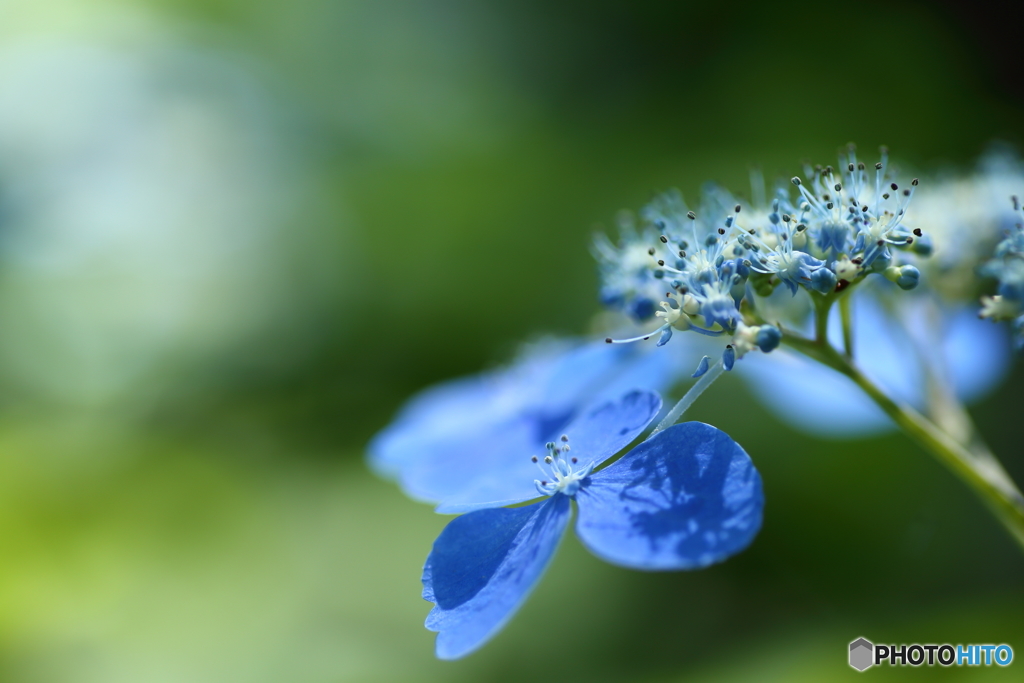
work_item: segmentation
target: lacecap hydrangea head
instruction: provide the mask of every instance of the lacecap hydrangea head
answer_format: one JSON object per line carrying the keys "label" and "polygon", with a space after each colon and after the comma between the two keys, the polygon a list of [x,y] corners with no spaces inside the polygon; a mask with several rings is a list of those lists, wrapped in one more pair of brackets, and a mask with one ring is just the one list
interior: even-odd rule
{"label": "lacecap hydrangea head", "polygon": [[837,167],[807,167],[805,179],[794,177],[790,185],[779,187],[769,201],[752,205],[718,187],[705,189],[700,210],[690,210],[676,191],[659,196],[641,211],[642,225],[623,232],[617,247],[603,237],[597,241],[605,302],[628,313],[649,312],[652,292],[663,292],[654,314],[660,324],[655,330],[627,339],[608,339],[612,343],[628,343],[656,338],[659,346],[669,343],[674,332],[687,331],[728,340],[722,359],[727,368],[751,349],[769,352],[778,345],[780,332],[775,326],[755,325],[743,315],[748,308],[756,308],[756,297],[769,296],[781,284],[794,296],[801,290],[823,297],[855,284],[877,272],[907,291],[920,283],[920,270],[900,253],[926,255],[932,250],[922,229],[905,227],[904,218],[919,182],[916,178],[903,188],[889,176],[887,152],[870,168],[858,160],[851,145]]}

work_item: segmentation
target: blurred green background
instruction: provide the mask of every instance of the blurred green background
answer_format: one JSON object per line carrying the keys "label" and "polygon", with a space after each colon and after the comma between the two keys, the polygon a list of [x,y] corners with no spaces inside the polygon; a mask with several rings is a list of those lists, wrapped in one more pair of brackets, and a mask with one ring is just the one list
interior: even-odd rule
{"label": "blurred green background", "polygon": [[[507,360],[520,341],[545,333],[580,334],[597,311],[595,268],[587,249],[592,230],[672,185],[692,198],[709,178],[743,191],[751,163],[788,178],[805,158],[828,163],[850,139],[869,151],[882,142],[913,169],[968,168],[992,140],[1022,143],[1024,64],[1015,50],[1020,17],[956,3],[865,2],[804,5],[656,2],[217,0],[5,0],[0,7],[0,680],[21,682],[286,681],[754,680],[815,681],[858,675],[845,664],[849,641],[1010,643],[1024,658],[1024,557],[960,482],[899,435],[844,443],[813,440],[774,422],[732,377],[716,385],[691,413],[728,431],[749,451],[763,474],[768,502],[764,529],[749,551],[699,573],[645,574],[618,569],[590,557],[571,536],[527,606],[494,642],[461,663],[436,662],[419,585],[421,564],[445,520],[366,472],[364,445],[415,389]],[[971,412],[1018,482],[1024,481],[1019,366],[1011,379]],[[875,669],[873,677],[1013,678],[1020,662],[1008,669]]]}

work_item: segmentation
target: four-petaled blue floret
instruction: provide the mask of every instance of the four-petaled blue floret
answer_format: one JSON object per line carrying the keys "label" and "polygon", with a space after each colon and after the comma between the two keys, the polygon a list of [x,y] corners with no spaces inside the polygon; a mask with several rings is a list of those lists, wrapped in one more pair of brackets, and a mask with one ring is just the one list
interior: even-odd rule
{"label": "four-petaled blue floret", "polygon": [[[571,518],[571,499],[578,505],[577,536],[592,553],[613,564],[641,570],[679,570],[700,568],[723,560],[746,547],[758,532],[762,520],[763,496],[760,477],[746,453],[728,435],[706,424],[692,422],[670,427],[644,442],[610,466],[594,471],[616,451],[606,446],[606,434],[633,430],[637,413],[647,409],[650,420],[656,414],[661,401],[651,393],[633,393],[596,411],[601,416],[547,446],[547,456],[531,459],[543,477],[530,482],[545,498],[524,507],[490,507],[469,512],[451,521],[435,542],[423,571],[423,598],[436,604],[426,619],[427,628],[437,632],[436,654],[441,659],[461,658],[478,648],[498,632],[522,604],[550,562]],[[522,482],[507,475],[506,504],[524,501]],[[493,491],[481,496],[468,496],[477,504],[493,495]]]}

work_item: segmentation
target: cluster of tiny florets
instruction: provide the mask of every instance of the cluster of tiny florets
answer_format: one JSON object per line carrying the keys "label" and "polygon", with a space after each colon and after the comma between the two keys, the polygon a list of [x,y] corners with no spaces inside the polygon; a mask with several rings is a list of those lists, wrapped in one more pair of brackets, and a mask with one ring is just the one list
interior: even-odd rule
{"label": "cluster of tiny florets", "polygon": [[601,266],[603,303],[629,313],[636,320],[660,318],[660,327],[639,337],[609,342],[630,342],[658,336],[658,346],[668,342],[674,330],[733,337],[723,359],[726,365],[749,350],[771,351],[778,343],[779,330],[770,325],[744,325],[744,304],[754,305],[755,296],[769,296],[780,283],[794,295],[801,289],[824,296],[850,286],[877,272],[907,291],[917,286],[921,272],[912,264],[899,262],[898,250],[924,256],[931,254],[931,242],[921,230],[904,226],[904,219],[919,181],[915,178],[904,188],[888,176],[887,152],[870,168],[858,161],[851,145],[837,167],[807,167],[804,178],[793,177],[791,183],[777,189],[771,200],[750,205],[717,186],[705,190],[699,210],[690,210],[676,191],[658,197],[641,211],[642,226],[624,231],[617,246],[601,237],[595,247]]}
{"label": "cluster of tiny florets", "polygon": [[1008,231],[1005,237],[996,247],[993,258],[982,267],[982,273],[995,278],[999,282],[996,296],[982,296],[980,316],[997,321],[1002,320],[1012,321],[1018,348],[1024,348],[1024,215],[1018,197],[1011,197],[1015,214],[1022,219],[1013,228]]}

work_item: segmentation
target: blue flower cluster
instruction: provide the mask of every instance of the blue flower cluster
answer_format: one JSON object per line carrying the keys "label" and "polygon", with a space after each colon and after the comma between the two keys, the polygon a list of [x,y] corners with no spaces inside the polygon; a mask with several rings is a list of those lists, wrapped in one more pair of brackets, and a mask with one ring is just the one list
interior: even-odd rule
{"label": "blue flower cluster", "polygon": [[993,296],[983,296],[981,300],[982,306],[980,317],[995,320],[1007,320],[1012,321],[1017,347],[1024,350],[1024,215],[1017,195],[1011,198],[1014,212],[1021,220],[1011,229],[1007,231],[1005,238],[996,246],[994,257],[983,266],[982,273],[998,280],[998,293]]}
{"label": "blue flower cluster", "polygon": [[[594,245],[602,273],[602,302],[627,312],[634,319],[658,317],[661,323],[656,330],[628,339],[608,339],[613,343],[627,343],[658,336],[658,346],[669,342],[675,329],[731,338],[722,356],[726,369],[731,369],[734,360],[755,349],[768,353],[778,346],[782,332],[772,324],[752,325],[744,321],[744,311],[754,307],[755,296],[768,297],[780,283],[794,296],[801,289],[824,296],[857,284],[872,273],[880,273],[906,291],[917,287],[921,271],[910,263],[900,263],[894,251],[930,254],[932,241],[919,229],[907,228],[903,221],[919,180],[914,178],[904,190],[889,177],[886,150],[871,172],[859,161],[851,145],[838,170],[830,166],[807,168],[808,179],[792,178],[795,191],[780,186],[770,203],[744,203],[717,186],[706,189],[699,212],[688,209],[678,192],[665,193],[642,210],[642,228],[627,224],[617,245],[600,236]],[[654,300],[664,295],[656,309]]]}
{"label": "blue flower cluster", "polygon": [[[677,375],[660,362],[672,354],[595,343],[545,345],[532,350],[510,368],[432,388],[412,400],[398,419],[371,442],[371,464],[379,473],[396,479],[414,497],[439,503],[438,512],[463,514],[449,523],[435,543],[423,569],[424,598],[436,604],[425,625],[438,633],[436,652],[441,659],[464,657],[496,634],[524,601],[548,565],[570,519],[572,499],[579,508],[577,535],[596,556],[618,565],[645,570],[695,569],[722,560],[747,546],[760,528],[763,500],[760,477],[744,450],[723,432],[702,423],[684,423],[659,432],[607,467],[601,467],[643,433],[661,409],[661,400],[651,387]],[[507,507],[537,499],[525,507]]]}

